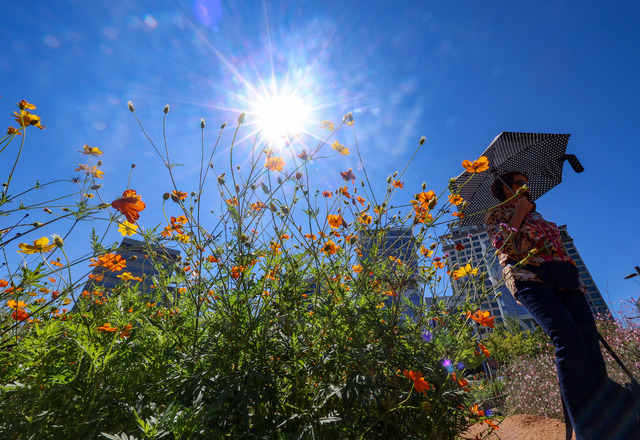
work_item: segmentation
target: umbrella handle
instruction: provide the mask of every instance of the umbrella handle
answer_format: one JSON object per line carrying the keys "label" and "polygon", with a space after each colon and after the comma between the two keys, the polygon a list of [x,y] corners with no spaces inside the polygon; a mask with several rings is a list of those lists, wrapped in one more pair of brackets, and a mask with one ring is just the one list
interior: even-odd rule
{"label": "umbrella handle", "polygon": [[584,167],[581,164],[577,157],[573,154],[565,154],[564,158],[562,159],[568,161],[572,168],[576,173],[580,173],[584,171]]}

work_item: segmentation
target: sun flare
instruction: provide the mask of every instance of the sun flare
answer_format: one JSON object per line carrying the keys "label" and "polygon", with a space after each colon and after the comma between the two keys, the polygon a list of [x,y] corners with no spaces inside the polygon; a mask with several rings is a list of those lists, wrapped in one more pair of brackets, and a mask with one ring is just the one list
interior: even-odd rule
{"label": "sun flare", "polygon": [[293,94],[282,93],[266,97],[258,102],[254,110],[259,131],[264,139],[273,143],[277,143],[304,132],[309,121],[311,110],[311,106],[302,99]]}

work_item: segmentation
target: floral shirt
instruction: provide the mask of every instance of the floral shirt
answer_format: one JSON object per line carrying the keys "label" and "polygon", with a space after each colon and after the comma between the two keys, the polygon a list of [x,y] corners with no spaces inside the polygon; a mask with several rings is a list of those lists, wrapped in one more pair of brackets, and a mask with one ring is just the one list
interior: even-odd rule
{"label": "floral shirt", "polygon": [[[485,216],[485,221],[492,244],[499,252],[499,264],[506,266],[503,272],[507,286],[514,296],[516,292],[514,279],[536,281],[540,281],[538,277],[532,272],[512,266],[512,262],[518,262],[528,257],[527,264],[538,266],[547,261],[563,261],[575,264],[571,257],[567,255],[560,232],[556,224],[544,220],[540,214],[534,211],[527,213],[518,231],[508,224],[515,212],[515,205],[503,205],[490,210]],[[539,251],[534,255],[530,255],[529,252],[535,248]]]}

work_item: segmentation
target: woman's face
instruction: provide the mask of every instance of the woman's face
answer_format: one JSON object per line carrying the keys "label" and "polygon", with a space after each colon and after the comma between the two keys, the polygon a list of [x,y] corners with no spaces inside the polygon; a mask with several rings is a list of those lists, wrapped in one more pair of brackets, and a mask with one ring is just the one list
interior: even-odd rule
{"label": "woman's face", "polygon": [[[516,174],[513,178],[513,182],[510,189],[504,185],[504,192],[508,199],[519,190],[518,189],[526,184],[528,186],[528,179],[524,176],[520,174]],[[527,190],[523,195],[530,200],[530,194]]]}

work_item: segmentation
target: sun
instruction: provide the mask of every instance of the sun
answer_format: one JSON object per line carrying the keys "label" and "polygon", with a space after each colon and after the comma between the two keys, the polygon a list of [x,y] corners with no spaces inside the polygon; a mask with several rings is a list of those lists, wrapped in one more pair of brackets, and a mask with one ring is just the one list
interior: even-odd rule
{"label": "sun", "polygon": [[274,143],[286,142],[290,138],[305,132],[312,112],[312,106],[304,99],[299,97],[294,93],[283,92],[271,95],[267,95],[258,101],[255,105],[253,111],[256,117],[257,128],[264,139],[269,142]]}

